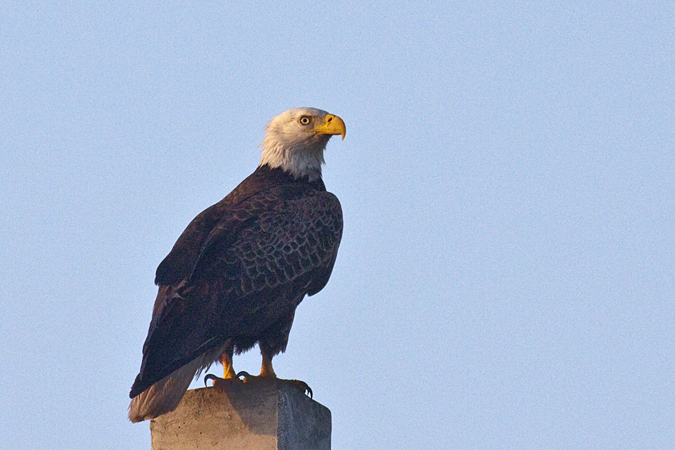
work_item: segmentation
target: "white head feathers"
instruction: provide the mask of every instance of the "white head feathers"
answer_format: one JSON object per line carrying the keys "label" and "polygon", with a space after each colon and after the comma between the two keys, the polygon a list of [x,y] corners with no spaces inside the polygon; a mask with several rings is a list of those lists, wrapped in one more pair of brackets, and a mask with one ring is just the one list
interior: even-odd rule
{"label": "white head feathers", "polygon": [[321,166],[324,162],[323,152],[329,139],[333,135],[340,134],[344,138],[346,131],[345,124],[341,118],[318,109],[305,107],[288,110],[273,118],[266,127],[266,137],[261,145],[263,149],[260,165],[268,165],[273,168],[281,168],[296,177],[308,176],[311,182],[321,177]]}

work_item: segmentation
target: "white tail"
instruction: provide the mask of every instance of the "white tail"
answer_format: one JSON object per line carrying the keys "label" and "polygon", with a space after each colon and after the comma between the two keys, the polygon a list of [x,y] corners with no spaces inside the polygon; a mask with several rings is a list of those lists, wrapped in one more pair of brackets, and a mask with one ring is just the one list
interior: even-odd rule
{"label": "white tail", "polygon": [[183,397],[196,373],[201,368],[204,357],[201,356],[188,363],[157,382],[137,396],[133,398],[129,406],[129,418],[131,422],[138,422],[155,418],[161,415],[174,410],[178,405]]}

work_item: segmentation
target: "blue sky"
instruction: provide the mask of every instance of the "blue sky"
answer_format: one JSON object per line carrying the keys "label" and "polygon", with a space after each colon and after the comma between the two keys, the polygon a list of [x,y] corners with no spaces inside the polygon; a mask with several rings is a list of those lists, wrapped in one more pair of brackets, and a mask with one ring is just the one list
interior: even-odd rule
{"label": "blue sky", "polygon": [[[323,179],[344,205],[345,231],[337,263],[328,287],[299,306],[287,352],[274,360],[279,376],[307,380],[317,400],[333,411],[333,449],[534,449],[665,448],[675,443],[675,225],[675,9],[672,2],[315,2],[288,2],[274,6],[263,2],[6,2],[0,5],[0,230],[2,235],[0,345],[0,448],[151,448],[148,425],[127,422],[128,391],[137,372],[155,294],[154,271],[189,221],[199,212],[222,198],[257,166],[265,122],[282,110],[309,105],[340,115],[347,124],[347,140],[329,142]],[[235,360],[235,369],[255,372],[261,363],[256,349]]]}

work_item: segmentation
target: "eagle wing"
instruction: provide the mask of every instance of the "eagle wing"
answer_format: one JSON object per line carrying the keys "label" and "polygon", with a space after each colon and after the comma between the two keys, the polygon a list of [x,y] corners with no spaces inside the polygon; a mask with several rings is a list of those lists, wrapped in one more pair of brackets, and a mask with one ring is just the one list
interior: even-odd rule
{"label": "eagle wing", "polygon": [[254,336],[263,331],[291,308],[295,308],[306,294],[312,295],[320,291],[328,281],[335,261],[342,233],[342,211],[338,200],[332,193],[286,186],[263,191],[227,209],[217,221],[210,216],[218,212],[216,204],[194,220],[205,224],[214,224],[208,232],[192,230],[193,236],[200,236],[202,242],[198,252],[185,252],[186,261],[177,260],[158,268],[158,280],[172,280],[173,284],[160,286],[147,339],[144,345],[141,370],[131,391],[131,398],[158,381],[207,352],[216,350],[229,338],[238,335]]}

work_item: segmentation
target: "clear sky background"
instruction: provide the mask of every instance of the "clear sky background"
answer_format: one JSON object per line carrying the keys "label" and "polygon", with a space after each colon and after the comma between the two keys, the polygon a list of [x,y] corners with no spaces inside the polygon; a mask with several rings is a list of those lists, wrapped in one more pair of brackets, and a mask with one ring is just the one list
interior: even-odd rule
{"label": "clear sky background", "polygon": [[[148,423],[130,424],[126,417],[129,389],[137,372],[155,295],[154,272],[190,219],[223,197],[257,166],[265,123],[278,113],[295,106],[314,106],[342,116],[347,125],[347,140],[333,139],[328,146],[323,180],[343,204],[345,229],[337,264],[327,288],[299,305],[287,352],[274,360],[279,376],[307,380],[317,400],[333,411],[333,449],[671,449],[675,439],[675,10],[673,1],[451,2],[272,2],[28,2],[0,2],[0,307],[0,448],[44,449],[151,448]],[[260,360],[257,348],[234,361],[236,370],[258,371]]]}

